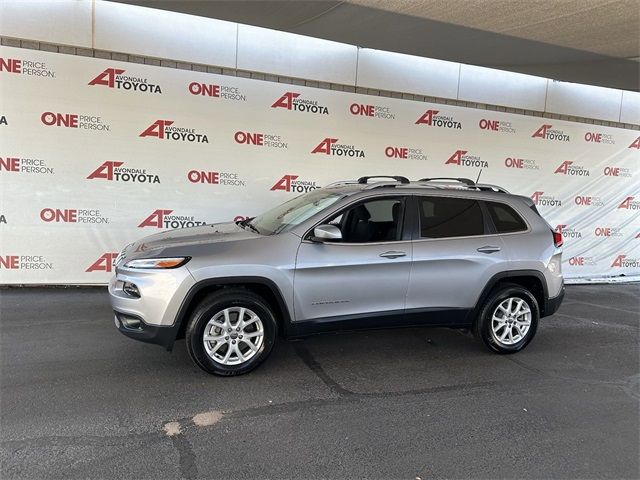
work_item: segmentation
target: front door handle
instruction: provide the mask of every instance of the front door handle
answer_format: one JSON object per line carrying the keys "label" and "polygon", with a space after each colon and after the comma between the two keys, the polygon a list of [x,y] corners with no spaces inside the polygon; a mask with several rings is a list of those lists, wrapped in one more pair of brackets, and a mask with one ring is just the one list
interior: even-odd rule
{"label": "front door handle", "polygon": [[496,246],[484,246],[477,249],[478,252],[490,254],[491,253],[499,252],[501,249],[500,247]]}
{"label": "front door handle", "polygon": [[392,259],[393,259],[406,256],[406,253],[401,251],[388,251],[378,255],[381,257]]}

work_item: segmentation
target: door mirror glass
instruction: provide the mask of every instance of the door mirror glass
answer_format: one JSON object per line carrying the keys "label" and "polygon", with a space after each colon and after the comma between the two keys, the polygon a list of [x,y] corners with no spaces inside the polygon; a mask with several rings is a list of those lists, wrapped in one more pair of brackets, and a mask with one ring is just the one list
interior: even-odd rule
{"label": "door mirror glass", "polygon": [[342,235],[341,231],[337,226],[325,224],[317,226],[314,230],[312,240],[317,241],[335,241],[342,240]]}

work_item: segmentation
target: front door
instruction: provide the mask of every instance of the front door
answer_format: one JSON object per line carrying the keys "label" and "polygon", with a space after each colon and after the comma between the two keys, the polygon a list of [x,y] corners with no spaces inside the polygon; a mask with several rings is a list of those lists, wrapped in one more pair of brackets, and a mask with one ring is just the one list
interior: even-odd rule
{"label": "front door", "polygon": [[400,315],[404,310],[412,256],[412,246],[408,232],[403,231],[405,204],[405,198],[401,196],[377,196],[351,205],[322,223],[339,226],[343,240],[318,243],[304,238],[298,251],[294,283],[294,304],[296,321],[309,321],[326,322],[354,320],[360,326],[374,325],[380,319],[389,316]]}

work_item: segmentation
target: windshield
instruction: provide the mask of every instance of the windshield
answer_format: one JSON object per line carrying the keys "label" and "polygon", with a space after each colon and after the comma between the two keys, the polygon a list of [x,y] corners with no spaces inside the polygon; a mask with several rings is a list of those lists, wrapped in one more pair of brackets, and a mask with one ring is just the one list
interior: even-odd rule
{"label": "windshield", "polygon": [[272,235],[288,231],[334,203],[345,196],[343,192],[334,192],[323,190],[314,190],[284,203],[250,220],[242,223],[258,233],[264,235]]}

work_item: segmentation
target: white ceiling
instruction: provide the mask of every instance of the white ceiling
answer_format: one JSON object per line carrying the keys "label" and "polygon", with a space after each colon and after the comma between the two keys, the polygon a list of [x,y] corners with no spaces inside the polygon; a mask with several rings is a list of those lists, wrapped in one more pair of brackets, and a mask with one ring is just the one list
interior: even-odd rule
{"label": "white ceiling", "polygon": [[640,0],[310,0],[287,1],[279,0],[122,0],[127,3],[255,25],[373,48],[527,73],[563,80],[633,90],[639,90],[640,22]]}

